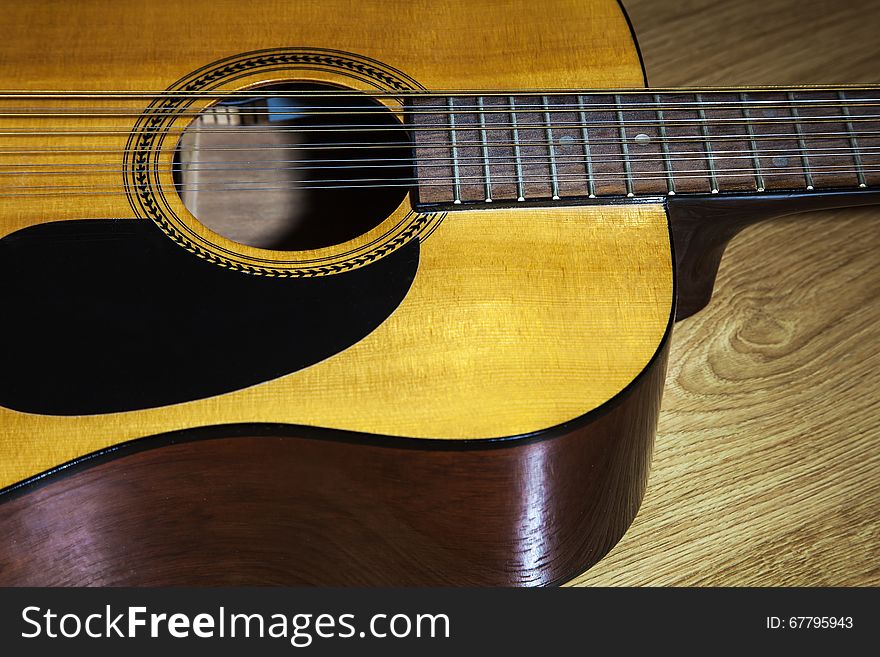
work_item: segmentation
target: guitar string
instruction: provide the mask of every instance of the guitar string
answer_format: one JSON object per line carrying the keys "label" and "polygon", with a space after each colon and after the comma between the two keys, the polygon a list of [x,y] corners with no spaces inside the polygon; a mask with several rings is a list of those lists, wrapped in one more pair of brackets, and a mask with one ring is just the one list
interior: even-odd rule
{"label": "guitar string", "polygon": [[287,90],[275,91],[257,88],[230,90],[192,90],[186,91],[169,89],[149,91],[145,90],[72,90],[24,89],[0,91],[0,99],[35,98],[141,98],[145,99],[168,98],[209,98],[254,97],[256,90],[260,96],[275,97],[383,98],[414,97],[418,98],[447,97],[541,96],[576,95],[635,95],[678,94],[691,95],[695,93],[711,94],[768,93],[815,93],[819,92],[866,93],[880,89],[878,84],[841,84],[835,85],[812,85],[741,87],[676,87],[597,89],[556,88],[530,89],[459,89],[431,90],[409,89],[387,90]]}
{"label": "guitar string", "polygon": [[[377,149],[412,148],[421,149],[450,149],[450,142],[407,142],[357,142],[312,144],[244,146],[240,145],[217,145],[209,147],[199,147],[192,149],[197,151],[236,150],[266,150],[291,149],[295,148],[300,150]],[[740,134],[711,135],[707,137],[700,135],[668,135],[664,138],[651,137],[651,143],[704,142],[776,141],[799,138],[798,133],[758,133],[753,136]],[[53,148],[45,149],[11,148],[0,148],[0,155],[9,154],[31,154],[40,153],[47,154],[70,153],[143,153],[145,149],[73,149]],[[823,132],[809,133],[809,139],[825,139],[876,138],[880,131],[859,131]],[[561,143],[571,145],[582,145],[621,144],[624,140],[599,138],[588,141],[573,139]],[[482,147],[482,141],[458,141],[458,147]],[[548,142],[544,140],[530,142],[520,141],[519,146],[547,146]],[[492,142],[493,147],[512,147],[512,142]],[[538,126],[534,129],[543,130],[543,126]]]}
{"label": "guitar string", "polygon": [[[432,182],[423,182],[427,179],[404,178],[348,179],[316,181],[324,184],[314,185],[309,182],[303,184],[292,181],[288,184],[266,186],[266,182],[242,181],[219,181],[208,183],[195,183],[173,186],[178,190],[209,189],[213,191],[264,191],[334,189],[356,189],[432,187],[443,187],[455,185],[455,177],[438,177]],[[12,193],[0,192],[0,197],[88,195],[124,195],[128,192],[117,185],[59,185],[37,186],[24,185],[7,187],[3,189],[41,190],[34,192]],[[781,171],[781,167],[773,171],[762,172],[764,177],[801,176],[803,170],[799,168]],[[618,173],[607,172],[591,177],[594,182],[610,182],[622,184],[622,176]],[[814,173],[856,173],[854,169],[826,166],[814,168]],[[710,169],[689,171],[682,175],[675,176],[676,181],[691,179],[707,180],[705,175],[689,175],[695,173],[706,174]],[[754,178],[754,170],[736,169],[747,173],[724,173],[725,178]],[[640,175],[631,177],[632,183],[652,180],[667,181],[668,176],[647,176]],[[537,176],[523,182],[526,183],[545,183],[549,185],[552,180],[551,176]],[[581,183],[587,182],[581,175],[573,177],[563,173],[563,180]],[[485,180],[480,176],[472,176],[466,179],[475,181],[462,183],[483,186]],[[500,174],[496,177],[508,179],[511,186],[520,180],[517,174],[504,175]],[[863,168],[862,173],[874,173],[880,170]],[[660,192],[650,192],[641,195],[657,196]],[[89,189],[88,192],[69,191]],[[368,184],[346,184],[351,182]],[[840,189],[839,185],[830,189]]]}
{"label": "guitar string", "polygon": [[[649,103],[637,103],[630,101],[601,104],[593,102],[583,103],[582,96],[601,95],[618,92],[610,90],[594,90],[586,92],[570,90],[564,95],[578,97],[578,103],[528,103],[522,112],[528,112],[530,107],[534,107],[536,112],[550,111],[555,112],[576,111],[582,109],[588,111],[647,111],[661,109],[673,111],[679,108],[739,109],[744,107],[758,109],[763,105],[765,109],[786,109],[794,106],[834,107],[841,109],[846,106],[870,106],[880,102],[880,98],[847,98],[839,93],[848,89],[844,88],[824,89],[830,93],[838,91],[835,102],[830,102],[830,98],[793,98],[779,99],[745,98],[740,90],[728,92],[737,93],[738,101],[702,99],[693,101],[677,100],[667,104],[656,101]],[[280,97],[341,97],[339,92],[324,93],[306,92],[278,92],[251,90],[241,90],[229,92],[215,92],[197,94],[201,97],[219,98],[221,101],[240,97],[251,102],[257,99]],[[492,113],[510,112],[514,109],[514,105],[497,104],[480,107],[480,105],[460,105],[451,110],[445,101],[442,105],[396,105],[407,113],[420,114],[449,114],[464,111],[481,111]],[[134,113],[131,108],[118,108],[133,115],[156,115],[175,114],[174,108],[148,108],[140,112]],[[66,98],[79,95],[83,92],[38,92],[39,97],[58,98]],[[34,96],[32,92],[0,92],[0,99],[8,100]],[[356,106],[349,108],[361,111],[368,110],[383,113],[392,105],[387,103],[373,107]],[[156,95],[165,97],[186,98],[195,96],[193,92],[173,92],[166,91]],[[345,97],[361,99],[379,96],[375,94],[353,91],[344,94]],[[327,108],[336,112],[344,108],[336,106],[325,108],[299,108],[300,113]],[[665,93],[667,95],[696,95],[683,89]],[[847,90],[865,92],[873,91],[873,87],[853,87]],[[540,100],[532,90],[517,96]],[[820,91],[822,87],[808,88],[798,88],[801,93]],[[71,108],[63,108],[51,107],[55,113],[66,114]],[[13,112],[21,112],[25,110],[39,110],[44,108],[27,108],[13,107]],[[258,114],[258,112],[243,112],[239,107],[232,107],[240,114]],[[111,111],[117,108],[92,108],[92,111]],[[107,95],[87,94],[86,98],[97,97],[103,98]],[[659,90],[637,90],[641,93],[650,93]],[[0,116],[10,113],[0,109]],[[265,111],[269,116],[279,111]],[[212,107],[231,107],[221,104]],[[201,112],[189,113],[195,116]],[[454,99],[457,94],[450,92]],[[769,93],[765,90],[756,93]],[[510,97],[509,92],[502,95]],[[723,89],[717,93],[726,93]],[[85,108],[74,108],[80,110]]]}
{"label": "guitar string", "polygon": [[[679,111],[695,111],[699,109],[738,112],[744,109],[766,110],[789,109],[799,107],[803,109],[824,108],[876,107],[880,103],[879,99],[854,99],[845,103],[838,102],[827,104],[828,99],[809,101],[786,101],[782,104],[764,105],[760,103],[779,103],[784,101],[748,101],[735,104],[704,101],[700,103],[676,102],[672,104],[638,103],[603,104],[599,103],[555,104],[483,105],[482,110],[479,105],[456,106],[454,110],[448,109],[448,105],[413,106],[409,105],[341,106],[280,108],[272,110],[246,110],[234,105],[215,104],[201,110],[177,112],[172,108],[94,108],[86,113],[87,108],[51,107],[20,107],[14,106],[10,109],[0,109],[0,117],[38,117],[75,116],[89,118],[104,116],[148,117],[163,116],[198,116],[220,109],[231,109],[224,114],[239,116],[271,116],[295,113],[304,116],[335,115],[343,114],[416,115],[438,116],[463,113],[488,114],[506,114],[516,110],[518,114],[541,113],[547,111],[552,113],[601,112],[611,113],[618,110],[626,112]],[[262,96],[256,96],[251,100],[260,100]]]}
{"label": "guitar string", "polygon": [[[191,161],[184,165],[168,167],[154,167],[152,171],[166,173],[200,171],[278,171],[401,168],[416,164],[421,168],[450,168],[450,158],[374,158],[363,160],[350,158],[337,160],[263,160],[256,162],[252,160],[227,160],[217,163],[206,161]],[[127,170],[117,167],[110,168],[103,163],[0,164],[0,169],[12,167],[13,171],[0,170],[0,176],[51,175],[89,175],[122,174]],[[850,147],[842,147],[826,151],[806,149],[770,149],[763,151],[749,151],[748,155],[740,151],[713,151],[713,156],[721,160],[752,160],[756,155],[761,156],[776,153],[773,157],[794,157],[805,154],[810,158],[850,157],[856,151],[863,155],[880,155],[880,146],[854,150]],[[705,153],[680,151],[668,153],[670,157],[643,157],[657,153],[635,153],[628,159],[633,164],[648,162],[668,162],[673,163],[705,160]],[[583,153],[573,154],[555,153],[559,165],[604,164],[621,164],[627,161],[623,158],[596,158],[584,159]],[[497,166],[514,166],[517,160],[510,156],[459,156],[458,161],[464,166],[477,167],[488,161]],[[520,160],[524,166],[549,166],[550,160],[544,155],[522,155]],[[56,170],[21,170],[20,167],[40,167],[56,167]],[[255,166],[269,163],[303,165],[299,166]],[[347,164],[323,165],[314,163],[333,161]],[[231,164],[245,164],[249,166],[226,166]],[[71,167],[72,171],[58,170]],[[86,172],[79,168],[91,169]]]}
{"label": "guitar string", "polygon": [[[827,146],[801,149],[800,147],[771,148],[757,150],[747,149],[729,150],[717,149],[712,152],[726,158],[735,156],[726,154],[752,153],[744,157],[752,157],[756,154],[789,153],[837,152],[846,153],[869,151],[880,148],[880,145],[860,147],[844,146]],[[345,158],[312,158],[300,160],[262,160],[259,162],[311,163],[318,162],[420,162],[441,161],[449,163],[449,157],[421,157]],[[74,167],[81,166],[105,166],[99,163],[0,163],[0,167],[20,167],[33,166],[37,167],[66,166]],[[514,155],[461,155],[458,160],[474,160],[480,162],[514,158]],[[664,151],[665,155],[671,156],[686,155],[703,157],[705,152],[689,151]],[[222,160],[222,164],[236,163],[241,164],[255,163],[251,158],[247,160]],[[559,157],[584,157],[584,152],[566,154],[561,152]],[[646,155],[659,155],[659,153],[645,152],[636,152],[631,155],[639,157]],[[521,159],[539,158],[545,156],[539,155],[523,155]],[[263,147],[246,147],[247,151],[259,150]],[[188,149],[189,153],[210,149]],[[557,143],[556,146],[565,146],[572,142]],[[287,150],[296,150],[297,146],[287,146]],[[105,151],[112,154],[118,151]]]}
{"label": "guitar string", "polygon": [[[413,126],[402,124],[394,126],[378,126],[367,124],[355,124],[344,126],[263,127],[247,126],[236,126],[205,128],[189,126],[185,128],[160,130],[155,128],[136,130],[121,129],[117,126],[100,126],[82,130],[74,129],[39,130],[27,128],[0,128],[0,137],[33,136],[96,136],[119,135],[150,135],[155,134],[172,135],[212,133],[229,134],[258,134],[265,133],[280,134],[357,132],[362,133],[387,132],[477,132],[481,129],[476,124],[465,126],[447,124],[427,126]],[[828,117],[781,117],[757,119],[736,118],[724,119],[671,119],[664,121],[624,121],[537,123],[505,124],[487,124],[485,130],[490,131],[509,131],[516,127],[525,130],[532,129],[543,130],[549,125],[554,129],[618,129],[622,126],[629,127],[666,127],[693,126],[720,127],[732,125],[768,125],[785,124],[800,125],[834,123],[880,123],[880,115],[859,115],[848,118],[842,116]]]}

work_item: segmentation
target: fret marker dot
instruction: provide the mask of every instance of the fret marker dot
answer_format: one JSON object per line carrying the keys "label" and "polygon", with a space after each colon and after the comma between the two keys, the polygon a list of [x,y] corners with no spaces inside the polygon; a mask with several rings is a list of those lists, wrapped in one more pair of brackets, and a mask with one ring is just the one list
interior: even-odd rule
{"label": "fret marker dot", "polygon": [[639,133],[641,134],[636,135],[634,139],[636,143],[641,144],[646,144],[650,143],[651,139],[649,135],[643,133]]}
{"label": "fret marker dot", "polygon": [[559,138],[559,142],[562,144],[569,144],[573,142],[574,138],[566,135]]}
{"label": "fret marker dot", "polygon": [[772,158],[772,164],[775,166],[786,166],[790,160],[786,157],[782,157],[778,156]]}

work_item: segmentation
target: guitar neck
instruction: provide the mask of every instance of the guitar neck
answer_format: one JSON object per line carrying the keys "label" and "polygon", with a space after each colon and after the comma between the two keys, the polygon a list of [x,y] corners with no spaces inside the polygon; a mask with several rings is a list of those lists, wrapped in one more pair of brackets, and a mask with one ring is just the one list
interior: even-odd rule
{"label": "guitar neck", "polygon": [[574,200],[609,197],[635,198],[673,195],[815,193],[865,190],[880,185],[880,88],[874,86],[739,89],[611,91],[572,93],[496,93],[414,97],[408,101],[414,140],[419,203],[435,205],[499,202]]}

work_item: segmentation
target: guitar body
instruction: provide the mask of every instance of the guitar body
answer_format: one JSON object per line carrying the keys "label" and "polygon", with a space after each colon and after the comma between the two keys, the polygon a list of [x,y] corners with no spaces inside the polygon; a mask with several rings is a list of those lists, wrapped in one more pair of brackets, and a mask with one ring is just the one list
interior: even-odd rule
{"label": "guitar body", "polygon": [[[100,184],[129,190],[129,194],[0,198],[0,296],[8,318],[1,335],[5,376],[0,391],[0,583],[22,585],[320,584],[543,585],[565,581],[592,565],[616,543],[635,516],[646,483],[674,311],[673,260],[666,209],[658,203],[422,211],[404,194],[365,231],[336,244],[283,252],[237,244],[197,222],[159,172],[148,198],[131,192],[138,165],[124,159]],[[72,18],[65,2],[20,3],[7,9],[3,87],[18,89],[155,90],[186,87],[227,91],[286,81],[365,91],[411,89],[631,88],[645,85],[638,52],[625,17],[616,1],[491,2],[452,6],[409,0],[376,4],[328,0],[295,2],[149,2],[136,7],[106,0],[77,3]],[[89,146],[122,152],[139,146],[134,117],[107,118],[108,134]],[[157,166],[174,161],[174,142],[149,144]],[[50,142],[59,152],[83,143],[73,134]],[[340,222],[359,208],[338,207]],[[190,109],[202,110],[210,101],[198,97]]]}

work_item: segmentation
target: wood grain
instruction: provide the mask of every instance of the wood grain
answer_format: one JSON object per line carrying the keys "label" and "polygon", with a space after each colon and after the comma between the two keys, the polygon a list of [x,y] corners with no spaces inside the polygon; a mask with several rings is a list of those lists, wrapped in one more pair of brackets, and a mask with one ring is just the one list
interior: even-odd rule
{"label": "wood grain", "polygon": [[[877,391],[877,249],[876,212],[861,211],[787,220],[750,229],[734,242],[723,263],[714,305],[677,328],[651,488],[637,523],[613,553],[579,582],[584,583],[719,583],[806,584],[877,583],[878,518]],[[773,1],[760,3],[632,2],[633,15],[654,85],[716,83],[739,84],[874,81],[876,18],[868,3],[851,3],[832,16],[826,3]],[[157,66],[128,77],[133,87],[153,87],[157,77],[167,81],[219,56],[267,45],[263,38],[278,22],[249,20],[247,33],[232,19],[220,54],[176,20],[173,33],[160,29],[171,2],[146,4],[137,24],[124,23],[107,39],[96,41],[86,28],[72,39],[59,38],[66,14],[59,5],[40,29],[9,30],[23,37],[64,43],[67,58],[32,58],[40,73],[11,86],[61,86],[72,69],[80,85],[101,88],[120,66],[134,72],[138,38],[162,32],[164,39],[143,42]],[[520,24],[540,23],[541,3],[475,3],[477,7],[497,6],[510,19],[490,32],[472,13],[462,12],[459,34],[465,51],[449,46],[427,61],[440,77],[425,82],[439,88],[453,86],[458,69],[449,63],[464,58],[482,65],[467,86],[499,86],[498,71],[539,70],[528,82],[548,86],[606,86],[632,75],[627,66],[596,73],[588,83],[570,73],[581,61],[628,61],[628,46],[611,44],[602,36],[606,26],[554,20],[541,48],[511,39]],[[360,26],[365,17],[347,5],[333,28],[351,36],[344,48],[387,59],[373,44],[374,35]],[[415,49],[409,31],[391,34],[395,66]],[[429,3],[401,3],[387,11],[418,21]],[[535,69],[535,53],[552,49],[580,45]],[[95,41],[102,68],[77,63],[89,43]],[[238,17],[240,2],[219,2],[209,15]],[[22,48],[10,39],[0,55],[9,62]],[[108,6],[89,1],[82,10],[103,17]],[[167,58],[168,42],[174,42],[182,56]],[[12,65],[12,75],[28,76],[25,66]],[[59,213],[73,219],[68,206],[55,205]],[[422,37],[421,41],[448,45],[447,41]],[[322,3],[306,2],[300,6],[316,9]],[[94,17],[81,21],[83,26],[99,23]],[[290,44],[290,34],[277,37]]]}
{"label": "wood grain", "polygon": [[[876,585],[880,583],[880,285],[880,212],[874,208],[807,214],[752,226],[734,239],[723,258],[714,298],[706,309],[676,326],[651,478],[642,508],[626,537],[599,564],[573,582],[580,585],[752,585],[764,586]],[[727,85],[878,82],[876,41],[880,17],[872,0],[832,4],[818,0],[777,0],[721,3],[707,0],[626,0],[638,36],[651,85],[723,84]]]}

